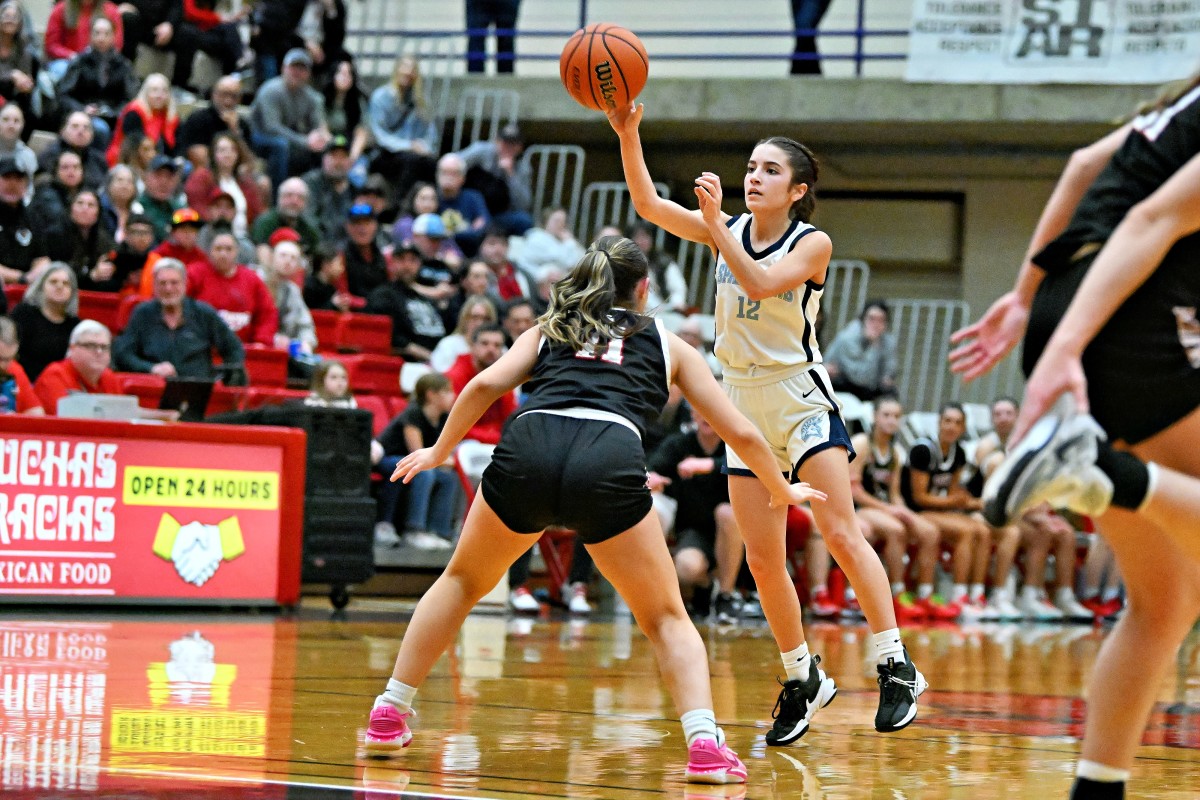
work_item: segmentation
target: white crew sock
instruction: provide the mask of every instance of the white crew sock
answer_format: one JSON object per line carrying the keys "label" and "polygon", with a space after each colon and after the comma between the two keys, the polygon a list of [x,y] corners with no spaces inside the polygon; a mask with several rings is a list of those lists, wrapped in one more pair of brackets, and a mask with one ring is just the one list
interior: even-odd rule
{"label": "white crew sock", "polygon": [[885,666],[890,659],[900,663],[906,661],[903,645],[901,639],[899,628],[892,628],[873,634],[874,643],[878,652],[878,663]]}
{"label": "white crew sock", "polygon": [[374,705],[376,707],[384,703],[390,704],[403,714],[410,712],[417,688],[403,683],[395,679],[389,679],[385,692],[376,698]]}
{"label": "white crew sock", "polygon": [[806,641],[793,650],[785,653],[781,653],[781,657],[788,680],[795,680],[804,681],[809,679],[811,658]]}
{"label": "white crew sock", "polygon": [[697,709],[684,713],[680,718],[688,746],[692,745],[695,740],[707,738],[714,741],[720,746],[723,737],[719,736],[719,729],[716,724],[714,711],[710,709]]}
{"label": "white crew sock", "polygon": [[1129,780],[1132,771],[1119,769],[1088,760],[1080,760],[1077,765],[1076,776],[1102,783],[1123,783]]}

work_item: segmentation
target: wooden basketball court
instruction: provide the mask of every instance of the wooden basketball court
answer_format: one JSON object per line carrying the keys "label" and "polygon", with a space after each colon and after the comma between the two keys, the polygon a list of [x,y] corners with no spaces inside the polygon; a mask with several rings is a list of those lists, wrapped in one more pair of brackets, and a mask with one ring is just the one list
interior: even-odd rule
{"label": "wooden basketball court", "polygon": [[[362,758],[359,743],[369,707],[390,673],[408,605],[356,599],[346,620],[330,620],[327,607],[313,601],[292,618],[269,615],[7,614],[0,621],[0,688],[3,694],[1,787],[6,797],[501,798],[861,798],[865,800],[1067,798],[1085,710],[1081,694],[1105,631],[1083,626],[1028,625],[921,628],[907,633],[907,648],[931,682],[917,723],[894,735],[879,735],[871,727],[877,696],[864,626],[809,625],[809,642],[842,688],[836,701],[817,716],[813,731],[790,748],[768,750],[763,743],[777,691],[778,656],[767,628],[758,622],[724,630],[702,625],[710,657],[717,716],[751,773],[747,787],[696,787],[682,782],[685,753],[678,721],[662,687],[648,642],[626,616],[580,620],[474,615],[417,696],[414,743],[399,758],[383,761]],[[1200,634],[1192,633],[1165,683],[1134,772],[1130,796],[1179,800],[1200,795]]]}

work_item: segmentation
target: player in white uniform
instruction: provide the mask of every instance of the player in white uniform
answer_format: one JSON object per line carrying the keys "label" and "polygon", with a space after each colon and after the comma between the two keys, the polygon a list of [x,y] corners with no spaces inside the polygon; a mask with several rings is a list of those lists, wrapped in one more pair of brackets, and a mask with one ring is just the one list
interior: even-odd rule
{"label": "player in white uniform", "polygon": [[[907,726],[917,714],[916,700],[927,684],[907,656],[900,639],[885,570],[856,523],[848,466],[853,450],[817,346],[815,322],[832,247],[829,237],[807,222],[815,204],[816,162],[806,147],[780,136],[758,142],[749,159],[744,179],[747,213],[732,218],[721,210],[722,191],[719,177],[707,172],[696,178],[697,212],[658,197],[642,154],[638,129],[644,107],[632,105],[610,113],[609,119],[620,140],[625,177],[638,214],[680,237],[709,246],[716,255],[716,354],[723,366],[726,390],[736,406],[757,425],[775,454],[780,470],[827,493],[829,500],[812,511],[829,550],[853,585],[879,650],[880,703],[875,722],[877,731],[893,731]],[[786,567],[784,509],[769,509],[767,489],[731,453],[729,491],[738,529],[746,542],[747,560],[758,587],[762,606],[779,648],[787,675],[766,740],[769,745],[787,745],[804,734],[815,711],[833,699],[837,686],[817,666],[820,659],[809,655],[798,600]]]}

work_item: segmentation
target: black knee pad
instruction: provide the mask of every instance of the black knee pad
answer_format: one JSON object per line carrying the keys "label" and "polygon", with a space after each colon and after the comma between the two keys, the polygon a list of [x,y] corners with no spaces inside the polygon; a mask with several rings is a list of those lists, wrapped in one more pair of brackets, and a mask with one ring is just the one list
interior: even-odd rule
{"label": "black knee pad", "polygon": [[1136,456],[1130,453],[1113,449],[1107,442],[1100,442],[1096,466],[1112,481],[1114,487],[1112,505],[1133,511],[1139,508],[1145,500],[1149,487],[1149,474],[1146,464]]}

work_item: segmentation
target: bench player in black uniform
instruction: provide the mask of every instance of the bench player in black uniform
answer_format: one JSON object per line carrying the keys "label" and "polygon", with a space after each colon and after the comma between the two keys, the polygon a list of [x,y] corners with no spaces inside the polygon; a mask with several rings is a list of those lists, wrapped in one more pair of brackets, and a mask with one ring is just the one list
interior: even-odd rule
{"label": "bench player in black uniform", "polygon": [[769,487],[774,504],[797,504],[826,497],[803,483],[788,485],[758,430],[725,397],[701,355],[657,322],[640,314],[648,287],[646,256],[627,238],[605,237],[597,241],[567,277],[555,284],[547,313],[501,359],[473,379],[459,397],[435,446],[411,453],[397,467],[392,479],[406,478],[443,463],[474,422],[496,398],[524,383],[525,403],[507,427],[485,473],[450,564],[419,603],[402,642],[392,678],[372,712],[365,742],[369,753],[395,753],[412,739],[406,722],[417,687],[454,640],[465,616],[547,526],[576,529],[598,567],[623,597],[655,649],[662,673],[677,707],[689,746],[688,780],[706,783],[744,783],[747,771],[716,726],[704,646],[682,603],[670,555],[651,502],[642,443],[646,419],[660,414],[672,382]]}
{"label": "bench player in black uniform", "polygon": [[[1127,584],[1129,606],[1099,653],[1088,694],[1088,718],[1073,796],[1076,800],[1120,799],[1162,677],[1200,613],[1200,482],[1200,327],[1196,315],[1200,293],[1200,73],[1182,87],[1170,91],[1126,125],[1072,156],[1040,219],[1014,290],[1000,298],[979,322],[956,333],[955,367],[969,378],[985,373],[1025,335],[1024,364],[1030,375],[1010,454],[987,485],[988,510],[996,518],[1011,516],[1044,499],[1100,518],[1100,529],[1112,546]],[[1097,422],[1111,444],[1101,442]]]}

